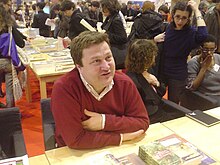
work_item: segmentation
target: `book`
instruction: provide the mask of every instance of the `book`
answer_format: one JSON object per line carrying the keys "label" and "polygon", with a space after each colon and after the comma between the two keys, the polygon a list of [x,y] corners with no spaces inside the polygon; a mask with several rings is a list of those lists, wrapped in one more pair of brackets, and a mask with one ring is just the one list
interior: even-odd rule
{"label": "book", "polygon": [[187,113],[186,116],[208,127],[209,127],[214,125],[220,123],[220,119],[216,118],[205,113],[202,112],[204,111],[196,110],[190,113]]}
{"label": "book", "polygon": [[28,156],[27,155],[23,155],[25,156],[11,158],[0,160],[0,165],[29,165]]}
{"label": "book", "polygon": [[140,158],[137,154],[133,153],[117,158],[110,152],[106,151],[107,152],[101,152],[103,153],[96,154],[88,158],[88,161],[87,161],[89,165],[145,165],[145,162],[141,159]]}
{"label": "book", "polygon": [[165,164],[174,165],[182,165],[180,164],[187,165],[207,165],[215,163],[216,161],[205,154],[186,140],[182,138],[175,134],[162,138],[144,145],[140,146],[138,156],[147,164],[154,165],[158,165],[162,164],[167,165]]}

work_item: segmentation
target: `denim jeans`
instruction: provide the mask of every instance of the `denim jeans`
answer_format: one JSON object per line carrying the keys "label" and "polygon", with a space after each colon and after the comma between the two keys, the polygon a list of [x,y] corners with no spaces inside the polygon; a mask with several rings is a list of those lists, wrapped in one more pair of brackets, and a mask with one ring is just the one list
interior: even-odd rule
{"label": "denim jeans", "polygon": [[11,63],[11,59],[5,58],[0,58],[0,76],[5,76],[6,92],[6,107],[14,107],[15,105],[13,93],[13,81],[12,72]]}

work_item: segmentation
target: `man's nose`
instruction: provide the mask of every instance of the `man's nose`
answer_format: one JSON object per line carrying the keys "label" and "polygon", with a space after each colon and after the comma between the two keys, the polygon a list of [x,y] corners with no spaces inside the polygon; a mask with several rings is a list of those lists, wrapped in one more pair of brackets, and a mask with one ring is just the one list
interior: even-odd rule
{"label": "man's nose", "polygon": [[108,70],[110,66],[108,61],[104,60],[103,60],[101,64],[101,67],[104,69],[108,68]]}

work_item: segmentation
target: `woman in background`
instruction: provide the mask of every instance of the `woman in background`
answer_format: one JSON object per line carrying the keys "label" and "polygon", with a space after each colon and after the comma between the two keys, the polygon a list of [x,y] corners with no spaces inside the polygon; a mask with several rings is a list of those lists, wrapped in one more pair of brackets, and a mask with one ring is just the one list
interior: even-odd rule
{"label": "woman in background", "polygon": [[[172,11],[172,17],[173,21],[168,26],[165,33],[165,36],[163,52],[162,73],[163,81],[167,84],[168,88],[168,99],[178,104],[179,102],[180,96],[185,88],[186,84],[187,74],[187,59],[189,55],[192,50],[200,45],[206,38],[208,33],[207,32],[206,25],[200,12],[198,8],[198,4],[195,1],[191,0],[187,2],[177,2]],[[196,17],[197,23],[197,28],[190,25],[192,14],[193,10]]]}
{"label": "woman in background", "polygon": [[151,124],[158,122],[162,122],[173,119],[179,117],[181,117],[182,113],[181,112],[176,110],[178,108],[172,107],[166,107],[167,105],[163,103],[162,98],[166,91],[164,84],[160,83],[155,76],[149,73],[148,70],[150,68],[154,65],[158,49],[156,45],[153,41],[144,39],[138,39],[131,43],[131,44],[128,48],[128,53],[126,57],[126,61],[125,62],[127,71],[127,75],[132,79],[136,86],[147,109]]}
{"label": "woman in background", "polygon": [[[9,57],[4,57],[0,51],[0,75],[3,76],[4,76],[6,85],[6,107],[11,107],[15,106],[15,103],[13,93],[13,84],[12,71],[12,67],[11,58]],[[2,33],[6,33],[10,32],[8,30],[11,26],[12,28],[12,35],[17,46],[18,45],[20,47],[24,47],[25,45],[25,43],[21,34],[17,29],[13,27],[14,20],[12,18],[10,14],[1,3],[0,6],[0,23],[1,21],[0,28],[0,35],[4,34]]]}
{"label": "woman in background", "polygon": [[123,69],[124,67],[124,63],[126,54],[127,46],[127,35],[123,25],[122,18],[121,18],[119,13],[120,9],[120,5],[118,1],[116,0],[102,0],[100,1],[102,8],[102,10],[103,14],[106,18],[102,26],[101,26],[103,30],[105,30],[109,37],[111,48],[115,61],[116,65],[116,69]]}

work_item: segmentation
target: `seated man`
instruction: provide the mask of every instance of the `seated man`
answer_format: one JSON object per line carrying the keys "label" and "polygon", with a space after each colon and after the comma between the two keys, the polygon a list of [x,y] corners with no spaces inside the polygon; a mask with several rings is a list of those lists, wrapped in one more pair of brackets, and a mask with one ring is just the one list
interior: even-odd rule
{"label": "seated man", "polygon": [[174,107],[167,106],[162,100],[162,96],[165,94],[166,90],[165,85],[159,82],[156,77],[148,72],[149,69],[153,66],[155,62],[155,58],[157,54],[158,49],[156,45],[153,41],[145,39],[139,39],[134,41],[129,45],[128,52],[126,58],[125,65],[126,63],[127,74],[134,82],[139,92],[147,110],[149,115],[151,125],[152,124],[158,122],[162,122],[173,119],[179,117],[181,117],[183,114]]}
{"label": "seated man", "polygon": [[198,90],[198,91],[215,99],[218,101],[218,105],[220,106],[220,88],[219,84],[220,80],[220,57],[219,55],[214,53],[217,47],[216,40],[214,36],[210,35],[208,35],[207,39],[204,41],[201,47],[201,54],[193,57],[188,63],[188,79],[187,84],[188,82],[187,88],[193,90]]}
{"label": "seated man", "polygon": [[139,94],[133,82],[124,74],[120,72],[115,72],[115,64],[109,45],[109,40],[106,34],[86,31],[81,33],[78,37],[74,38],[71,43],[71,55],[74,61],[76,68],[63,76],[55,82],[52,93],[51,106],[52,104],[52,112],[55,120],[56,128],[56,135],[55,135],[58,146],[64,146],[66,145],[71,148],[77,149],[98,148],[110,145],[120,145],[122,141],[131,140],[138,137],[144,133],[149,126],[149,120],[147,112]]}

